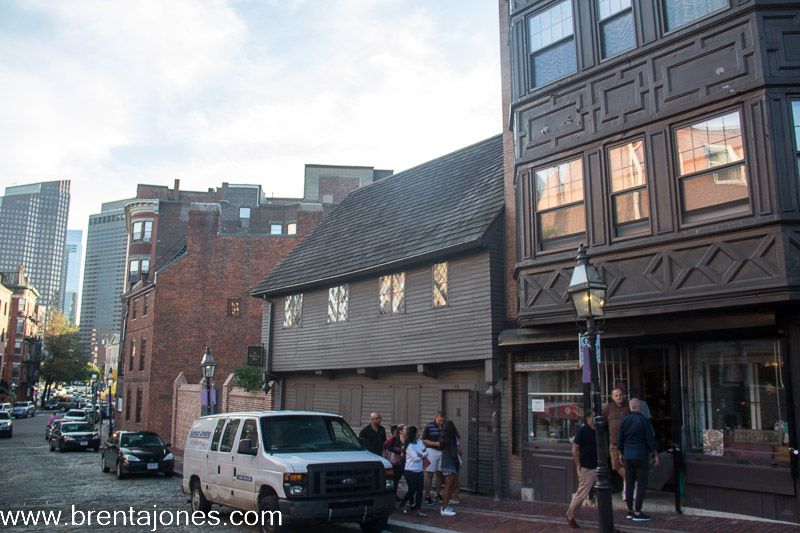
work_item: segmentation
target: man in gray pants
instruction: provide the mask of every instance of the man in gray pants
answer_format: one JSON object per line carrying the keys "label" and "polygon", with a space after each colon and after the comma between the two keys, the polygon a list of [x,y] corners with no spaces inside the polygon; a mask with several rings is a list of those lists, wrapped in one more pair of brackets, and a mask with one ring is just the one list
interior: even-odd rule
{"label": "man in gray pants", "polygon": [[[649,420],[643,416],[641,402],[634,398],[629,401],[631,414],[625,417],[619,429],[617,444],[621,457],[624,461],[626,477],[626,500],[628,511],[626,518],[641,522],[651,520],[651,517],[641,512],[648,480],[651,456],[656,466],[659,462],[656,445],[654,431]],[[638,488],[634,490],[638,483]]]}

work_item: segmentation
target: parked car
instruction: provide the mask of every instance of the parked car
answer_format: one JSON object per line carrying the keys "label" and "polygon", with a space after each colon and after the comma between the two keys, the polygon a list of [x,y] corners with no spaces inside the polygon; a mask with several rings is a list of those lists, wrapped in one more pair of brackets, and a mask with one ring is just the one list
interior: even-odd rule
{"label": "parked car", "polygon": [[59,404],[58,399],[54,398],[52,398],[47,401],[45,405],[45,409],[50,410],[55,410],[59,408]]}
{"label": "parked car", "polygon": [[100,438],[99,434],[92,425],[84,421],[70,421],[65,418],[53,427],[50,437],[50,451],[54,451],[57,448],[61,453],[69,449],[75,449],[82,450],[92,448],[95,452],[99,450],[100,444]]}
{"label": "parked car", "polygon": [[116,431],[103,447],[101,458],[101,467],[103,472],[109,472],[113,464],[117,478],[121,479],[130,474],[153,474],[162,473],[168,477],[172,476],[174,471],[174,457],[170,449],[171,444],[164,441],[157,433],[146,431]]}
{"label": "parked car", "polygon": [[10,438],[13,436],[13,422],[12,417],[8,411],[0,411],[0,435],[8,436],[6,437]]}
{"label": "parked car", "polygon": [[[340,415],[303,411],[227,413],[202,417],[195,420],[187,437],[184,456],[182,490],[191,496],[190,501],[194,511],[207,512],[213,502],[245,510],[274,512],[281,511],[283,526],[329,522],[358,522],[365,532],[382,532],[395,506],[392,465],[385,459],[366,451],[346,421]],[[262,531],[274,529],[262,524]]]}
{"label": "parked car", "polygon": [[19,402],[13,402],[12,409],[11,413],[14,418],[25,418],[35,416],[36,408],[34,403],[30,401],[23,401]]}
{"label": "parked car", "polygon": [[12,404],[10,403],[0,403],[0,412],[4,412],[3,411],[10,413],[12,408]]}
{"label": "parked car", "polygon": [[55,413],[55,418],[52,423],[49,422],[46,429],[45,441],[49,441],[52,429],[59,422],[65,417],[64,413]]}
{"label": "parked car", "polygon": [[83,409],[79,409],[71,409],[66,412],[64,416],[64,420],[77,421],[90,422],[87,416],[87,412]]}

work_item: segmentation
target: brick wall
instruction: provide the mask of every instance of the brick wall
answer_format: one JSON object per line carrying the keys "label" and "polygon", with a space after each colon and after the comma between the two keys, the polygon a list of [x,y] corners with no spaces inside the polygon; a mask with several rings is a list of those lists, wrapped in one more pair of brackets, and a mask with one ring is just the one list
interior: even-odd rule
{"label": "brick wall", "polygon": [[237,386],[234,374],[231,374],[226,380],[222,387],[221,410],[223,412],[260,411],[272,410],[272,393],[266,394],[262,391],[247,392],[242,388]]}

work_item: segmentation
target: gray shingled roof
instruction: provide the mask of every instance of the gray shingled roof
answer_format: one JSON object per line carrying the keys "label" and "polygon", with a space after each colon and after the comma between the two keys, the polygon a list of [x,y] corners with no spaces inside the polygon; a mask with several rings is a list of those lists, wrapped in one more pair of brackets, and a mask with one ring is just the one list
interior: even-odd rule
{"label": "gray shingled roof", "polygon": [[483,246],[482,238],[504,207],[502,137],[498,135],[491,138],[373,183],[351,193],[252,291],[253,295],[276,296],[314,287],[331,285],[344,280],[388,270],[428,258]]}

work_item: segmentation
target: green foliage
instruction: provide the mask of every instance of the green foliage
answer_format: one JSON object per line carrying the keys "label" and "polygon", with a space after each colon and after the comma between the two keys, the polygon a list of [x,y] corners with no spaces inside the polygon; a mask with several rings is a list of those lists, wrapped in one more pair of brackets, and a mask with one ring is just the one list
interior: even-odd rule
{"label": "green foliage", "polygon": [[50,311],[44,333],[44,351],[40,371],[40,377],[47,384],[61,382],[87,381],[91,373],[90,371],[88,354],[83,353],[80,348],[77,326],[71,324],[63,314],[57,311]]}
{"label": "green foliage", "polygon": [[243,366],[235,369],[235,377],[238,385],[248,392],[253,392],[257,390],[260,390],[263,384],[262,373],[261,369],[253,366]]}

